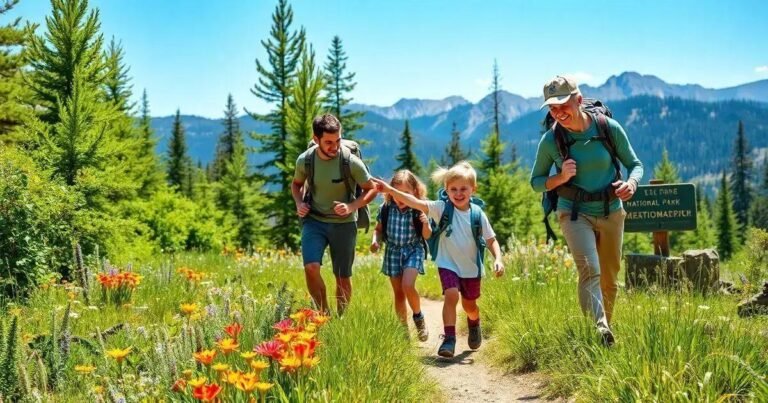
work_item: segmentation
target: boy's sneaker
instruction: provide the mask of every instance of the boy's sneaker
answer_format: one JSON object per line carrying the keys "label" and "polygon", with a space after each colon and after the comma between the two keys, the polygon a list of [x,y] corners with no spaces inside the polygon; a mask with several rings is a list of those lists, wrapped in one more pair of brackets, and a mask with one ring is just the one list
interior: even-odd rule
{"label": "boy's sneaker", "polygon": [[422,318],[414,319],[415,326],[417,330],[418,338],[419,340],[423,342],[427,340],[429,335],[428,329],[426,327],[424,317],[420,317]]}
{"label": "boy's sneaker", "polygon": [[443,336],[443,341],[438,350],[438,355],[442,357],[448,358],[452,358],[454,356],[456,341],[456,336]]}
{"label": "boy's sneaker", "polygon": [[478,349],[481,345],[482,341],[481,328],[479,324],[476,326],[471,326],[468,328],[469,332],[468,337],[468,344],[469,348],[474,350]]}
{"label": "boy's sneaker", "polygon": [[598,332],[600,333],[601,339],[602,344],[606,347],[612,347],[615,343],[615,339],[613,334],[611,330],[606,328],[598,328]]}

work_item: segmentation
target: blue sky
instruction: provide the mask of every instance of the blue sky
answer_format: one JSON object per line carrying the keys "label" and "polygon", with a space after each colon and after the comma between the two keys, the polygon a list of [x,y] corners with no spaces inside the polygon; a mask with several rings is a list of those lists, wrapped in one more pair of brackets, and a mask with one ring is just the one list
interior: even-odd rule
{"label": "blue sky", "polygon": [[[457,94],[475,103],[488,93],[494,58],[498,61],[503,89],[525,96],[539,96],[542,83],[555,74],[573,74],[586,84],[599,85],[612,75],[628,70],[654,75],[674,84],[694,83],[715,89],[768,78],[768,1],[617,1],[387,0],[293,0],[294,27],[304,26],[322,64],[334,35],[339,35],[349,58],[348,68],[357,74],[354,102],[386,106],[402,98],[438,99]],[[136,97],[146,88],[153,116],[170,115],[179,107],[183,113],[220,118],[229,92],[239,107],[262,113],[271,108],[249,92],[257,78],[254,59],[264,60],[265,52],[259,41],[268,37],[275,0],[91,0],[90,6],[99,9],[105,39],[114,36],[124,46]],[[41,24],[51,11],[48,0],[22,0],[10,14]]]}

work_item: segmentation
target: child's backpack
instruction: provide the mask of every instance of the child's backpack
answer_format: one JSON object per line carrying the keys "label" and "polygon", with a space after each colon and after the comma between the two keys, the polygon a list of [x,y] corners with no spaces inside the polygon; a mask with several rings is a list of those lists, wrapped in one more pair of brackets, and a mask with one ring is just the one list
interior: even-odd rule
{"label": "child's backpack", "polygon": [[[450,237],[452,232],[452,223],[455,207],[450,200],[447,193],[443,188],[438,191],[438,199],[445,202],[445,207],[438,223],[433,228],[432,236],[427,240],[432,260],[436,260],[438,249],[440,236],[444,234],[446,237]],[[482,235],[481,221],[482,211],[485,205],[484,201],[479,198],[473,196],[470,201],[470,222],[477,249],[476,261],[478,269],[477,279],[481,277],[482,270],[486,245],[486,242]]]}
{"label": "child's backpack", "polygon": [[[340,150],[341,154],[340,163],[340,170],[343,182],[346,188],[348,196],[348,203],[362,196],[364,191],[360,185],[355,182],[351,172],[350,163],[351,155],[354,155],[362,161],[362,157],[359,144],[353,140],[342,139]],[[304,202],[311,204],[314,187],[314,162],[317,145],[314,140],[310,140],[308,147],[309,152],[305,154],[304,162],[305,166],[305,171],[307,178],[305,186]],[[370,225],[370,213],[367,205],[357,210],[357,229],[364,229],[368,232]],[[313,214],[321,214],[318,212],[313,210]]]}
{"label": "child's backpack", "polygon": [[[579,203],[589,201],[603,201],[605,215],[607,216],[610,202],[616,198],[615,194],[610,186],[602,191],[594,192],[587,192],[572,184],[573,177],[569,182],[551,190],[544,192],[542,196],[542,207],[544,211],[544,217],[543,222],[546,228],[547,240],[558,240],[549,222],[549,215],[556,209],[560,195],[574,201],[571,213],[571,220],[576,221]],[[621,179],[621,170],[615,146],[607,119],[613,116],[611,110],[599,100],[584,97],[582,104],[586,112],[591,114],[597,125],[599,134],[591,139],[601,142],[609,153],[616,172],[615,180]],[[543,123],[545,134],[550,128],[554,129],[554,135],[556,147],[563,161],[569,158],[571,146],[576,142],[570,139],[565,129],[557,123],[548,112]],[[559,174],[561,169],[555,168]]]}
{"label": "child's backpack", "polygon": [[[382,207],[381,217],[382,227],[381,235],[383,242],[388,242],[387,233],[387,225],[390,212],[390,209],[398,207],[394,203],[386,202]],[[411,209],[412,219],[413,225],[420,239],[423,228],[423,224],[419,218],[421,211],[415,209]],[[426,255],[429,251],[427,240],[423,240],[423,245]],[[430,220],[430,225],[434,228],[432,220]]]}

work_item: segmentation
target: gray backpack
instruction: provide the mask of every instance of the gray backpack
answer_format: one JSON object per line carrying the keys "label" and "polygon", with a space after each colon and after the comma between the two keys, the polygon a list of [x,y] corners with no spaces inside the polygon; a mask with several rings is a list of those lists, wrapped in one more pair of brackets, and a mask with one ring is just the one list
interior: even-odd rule
{"label": "gray backpack", "polygon": [[[362,196],[364,191],[360,185],[355,182],[352,176],[350,164],[351,155],[354,155],[362,161],[362,157],[359,144],[352,140],[342,139],[340,150],[341,154],[340,163],[340,170],[343,182],[346,188],[349,203]],[[312,139],[308,145],[308,151],[305,155],[305,171],[307,178],[305,186],[304,202],[312,205],[312,195],[314,191],[314,162],[317,146]],[[370,225],[370,213],[367,205],[357,210],[357,229],[364,229],[368,232]],[[312,213],[321,216],[326,216],[324,214],[312,209]]]}

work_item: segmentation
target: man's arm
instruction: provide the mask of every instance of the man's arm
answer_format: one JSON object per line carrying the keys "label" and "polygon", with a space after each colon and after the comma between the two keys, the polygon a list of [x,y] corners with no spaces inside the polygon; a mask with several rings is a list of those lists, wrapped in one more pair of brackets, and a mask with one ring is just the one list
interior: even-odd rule
{"label": "man's arm", "polygon": [[369,180],[366,182],[359,185],[366,191],[363,196],[355,200],[349,204],[350,209],[353,211],[363,207],[367,205],[375,198],[378,193],[374,184],[373,180]]}
{"label": "man's arm", "polygon": [[304,182],[302,181],[296,182],[298,181],[294,180],[291,185],[291,191],[296,207],[298,217],[305,217],[308,213],[310,209],[309,204],[303,201],[303,192]]}

